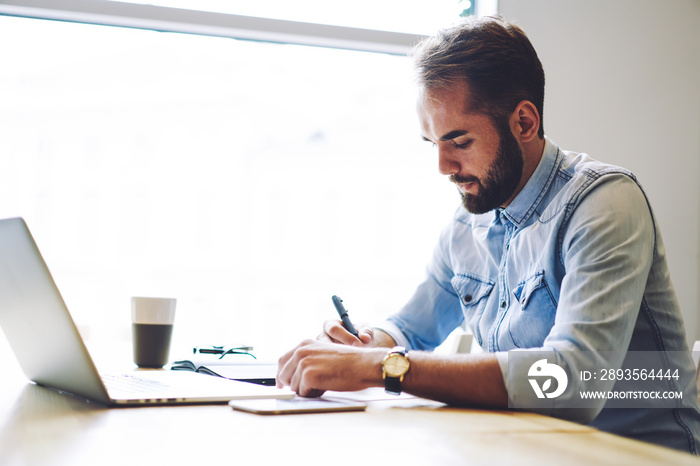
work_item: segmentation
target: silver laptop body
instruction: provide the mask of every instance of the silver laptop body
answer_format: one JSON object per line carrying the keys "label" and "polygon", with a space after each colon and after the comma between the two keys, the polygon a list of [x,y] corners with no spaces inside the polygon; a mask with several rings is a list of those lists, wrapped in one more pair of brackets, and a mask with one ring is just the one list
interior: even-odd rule
{"label": "silver laptop body", "polygon": [[291,398],[295,395],[290,391],[185,371],[140,371],[103,377],[117,383],[118,388],[108,390],[91,357],[27,226],[22,218],[0,220],[0,325],[23,371],[28,378],[38,384],[109,405],[124,406],[141,406],[145,404],[224,403],[234,399],[257,398]]}

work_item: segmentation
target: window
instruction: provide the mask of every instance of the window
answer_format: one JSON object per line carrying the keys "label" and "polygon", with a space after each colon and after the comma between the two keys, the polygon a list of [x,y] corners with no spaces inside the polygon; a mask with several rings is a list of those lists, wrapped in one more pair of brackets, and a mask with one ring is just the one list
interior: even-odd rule
{"label": "window", "polygon": [[0,5],[0,14],[23,17],[48,19],[115,26],[293,44],[310,45],[401,54],[406,54],[421,36],[414,33],[394,32],[398,30],[422,30],[432,33],[437,28],[455,22],[462,15],[475,13],[479,15],[493,14],[497,11],[496,0],[484,0],[474,3],[470,0],[436,0],[427,7],[425,2],[414,0],[388,0],[381,2],[358,0],[348,7],[337,3],[329,4],[316,0],[248,2],[221,0],[134,0],[130,1],[96,0],[64,0],[57,2],[50,0],[4,0]]}
{"label": "window", "polygon": [[402,56],[246,41],[0,16],[0,42],[14,46],[0,48],[0,117],[0,217],[23,216],[29,224],[69,308],[89,340],[129,339],[129,296],[138,295],[178,297],[175,348],[196,344],[249,342],[274,354],[318,333],[323,320],[334,317],[331,294],[341,295],[356,322],[376,321],[402,306],[420,280],[438,234],[460,201],[453,188],[438,173],[435,153],[420,140],[415,113],[410,59]]}

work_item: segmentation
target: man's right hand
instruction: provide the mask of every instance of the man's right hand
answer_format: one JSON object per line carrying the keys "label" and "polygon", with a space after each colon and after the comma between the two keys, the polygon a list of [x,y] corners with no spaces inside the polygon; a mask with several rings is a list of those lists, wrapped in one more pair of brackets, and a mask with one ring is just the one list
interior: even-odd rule
{"label": "man's right hand", "polygon": [[360,340],[344,328],[341,321],[337,319],[332,319],[324,322],[322,334],[318,335],[317,340],[353,346],[386,347],[390,347],[394,346],[393,339],[383,332],[367,326],[361,326],[357,329]]}

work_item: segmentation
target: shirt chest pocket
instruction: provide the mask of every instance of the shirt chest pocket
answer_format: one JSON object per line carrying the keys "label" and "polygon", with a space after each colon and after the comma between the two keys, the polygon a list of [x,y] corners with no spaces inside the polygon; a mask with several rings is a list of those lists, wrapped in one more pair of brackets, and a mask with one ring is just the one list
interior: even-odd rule
{"label": "shirt chest pocket", "polygon": [[508,320],[508,333],[515,347],[524,348],[540,347],[551,330],[556,316],[556,302],[546,282],[544,270],[540,270],[519,283],[517,287],[513,290],[513,294],[519,303],[511,307]]}
{"label": "shirt chest pocket", "polygon": [[495,284],[493,281],[470,274],[457,274],[451,279],[451,283],[459,298],[465,321],[472,331],[480,346],[482,342],[482,333],[479,325],[482,319],[488,301],[488,297],[491,293]]}

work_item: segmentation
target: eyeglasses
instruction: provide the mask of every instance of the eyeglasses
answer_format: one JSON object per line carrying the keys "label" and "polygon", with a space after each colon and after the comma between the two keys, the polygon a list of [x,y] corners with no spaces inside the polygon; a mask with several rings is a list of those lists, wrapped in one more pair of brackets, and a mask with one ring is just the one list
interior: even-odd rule
{"label": "eyeglasses", "polygon": [[257,359],[252,353],[253,347],[251,346],[237,346],[231,347],[211,345],[212,346],[196,347],[193,348],[193,354],[209,354],[220,355],[219,359],[221,359],[225,356],[229,354],[245,354]]}

